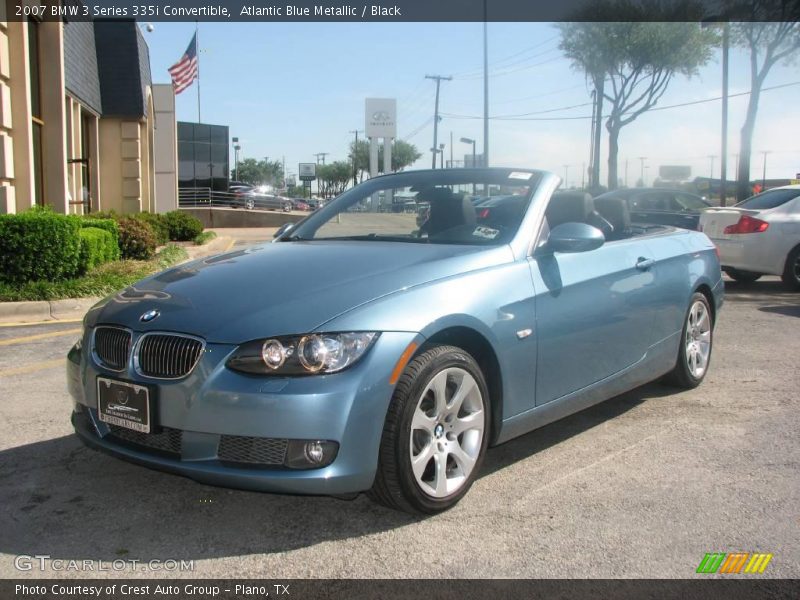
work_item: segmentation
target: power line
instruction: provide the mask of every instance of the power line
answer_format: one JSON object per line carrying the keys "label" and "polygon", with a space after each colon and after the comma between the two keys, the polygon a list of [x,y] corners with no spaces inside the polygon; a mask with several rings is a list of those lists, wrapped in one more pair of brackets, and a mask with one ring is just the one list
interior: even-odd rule
{"label": "power line", "polygon": [[[509,64],[503,65],[500,64],[543,46],[560,37],[556,35],[541,42],[505,57],[492,62],[490,66],[494,67],[505,68],[512,65]],[[476,74],[482,74],[482,68],[480,69],[474,69],[454,74],[453,77],[457,79],[467,76],[467,77]],[[555,49],[556,48],[550,48],[544,52],[515,61],[514,64],[540,56]]]}
{"label": "power line", "polygon": [[[524,115],[536,113],[521,113],[518,115],[505,115],[490,117],[489,118],[494,120],[525,121],[550,121],[573,120],[582,120],[591,119],[591,116],[551,117],[527,117]],[[648,112],[664,110],[712,102],[722,100],[721,96],[706,99],[686,102],[664,106],[651,108]],[[762,88],[760,92],[765,92],[797,85],[800,85],[800,81]],[[483,119],[483,116],[447,114],[443,113],[444,116],[455,119]],[[561,107],[539,112],[539,114],[574,108],[579,105]],[[733,94],[729,94],[729,98],[750,95],[750,91]]]}

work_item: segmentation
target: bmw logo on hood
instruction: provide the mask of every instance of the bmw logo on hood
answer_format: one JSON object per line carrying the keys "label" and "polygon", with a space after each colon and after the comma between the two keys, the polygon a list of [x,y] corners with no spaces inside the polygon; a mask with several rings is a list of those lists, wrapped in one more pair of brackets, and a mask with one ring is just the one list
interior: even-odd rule
{"label": "bmw logo on hood", "polygon": [[160,315],[160,311],[155,309],[151,309],[146,312],[140,317],[140,321],[146,323],[154,320]]}

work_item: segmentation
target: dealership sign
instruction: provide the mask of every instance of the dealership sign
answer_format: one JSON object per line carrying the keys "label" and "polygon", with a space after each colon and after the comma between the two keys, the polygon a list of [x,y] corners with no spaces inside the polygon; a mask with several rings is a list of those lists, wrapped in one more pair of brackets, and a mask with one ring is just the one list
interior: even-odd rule
{"label": "dealership sign", "polygon": [[298,171],[299,175],[299,179],[302,181],[312,181],[316,179],[316,163],[299,163]]}
{"label": "dealership sign", "polygon": [[396,138],[397,124],[397,114],[396,99],[390,98],[367,98],[365,102],[365,130],[367,138]]}
{"label": "dealership sign", "polygon": [[690,179],[691,175],[691,166],[669,165],[661,165],[659,168],[659,175],[661,179],[673,181],[684,181]]}

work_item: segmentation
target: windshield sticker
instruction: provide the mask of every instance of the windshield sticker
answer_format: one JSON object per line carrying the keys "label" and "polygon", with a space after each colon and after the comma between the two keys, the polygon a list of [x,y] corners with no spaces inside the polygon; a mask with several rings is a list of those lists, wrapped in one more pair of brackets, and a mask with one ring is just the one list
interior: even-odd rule
{"label": "windshield sticker", "polygon": [[533,174],[532,173],[518,172],[513,172],[508,175],[508,179],[530,180]]}
{"label": "windshield sticker", "polygon": [[495,239],[500,233],[500,231],[495,229],[483,226],[477,226],[471,235],[485,239]]}

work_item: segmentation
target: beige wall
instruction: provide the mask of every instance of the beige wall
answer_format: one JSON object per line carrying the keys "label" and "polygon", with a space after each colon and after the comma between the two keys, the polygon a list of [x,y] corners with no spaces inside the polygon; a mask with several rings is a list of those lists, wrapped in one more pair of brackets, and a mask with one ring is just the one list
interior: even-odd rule
{"label": "beige wall", "polygon": [[177,209],[178,205],[177,148],[177,123],[175,111],[175,100],[174,89],[171,84],[154,84],[153,89],[153,102],[155,118],[154,145],[155,199],[155,207],[154,212],[163,213]]}
{"label": "beige wall", "polygon": [[[81,139],[84,113],[96,117],[88,122],[90,150],[93,210],[113,210],[123,213],[156,210],[155,141],[155,110],[149,89],[147,93],[147,117],[137,120],[98,116],[66,92],[64,79],[63,22],[40,22],[40,58],[43,129],[43,200],[59,213],[82,212],[81,166],[69,163],[69,159],[82,158]],[[33,204],[33,185],[34,181],[28,46],[28,24],[24,22],[7,22],[3,19],[11,0],[0,0],[0,213],[11,213],[29,209]]]}

